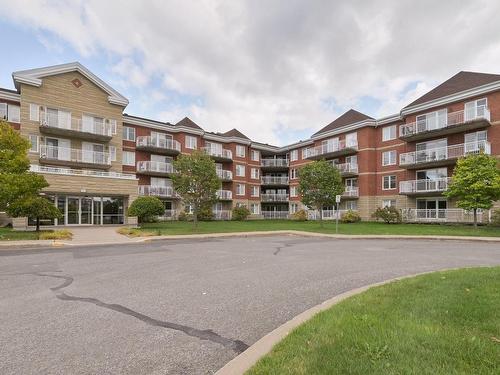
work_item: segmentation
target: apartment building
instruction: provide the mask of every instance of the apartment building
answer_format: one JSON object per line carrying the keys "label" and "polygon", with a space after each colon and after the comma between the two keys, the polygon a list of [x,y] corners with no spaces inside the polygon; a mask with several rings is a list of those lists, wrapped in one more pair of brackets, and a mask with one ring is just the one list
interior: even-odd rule
{"label": "apartment building", "polygon": [[[356,210],[366,221],[377,207],[394,206],[401,210],[406,221],[427,222],[439,221],[466,222],[472,220],[472,215],[456,207],[457,203],[442,196],[451,178],[456,159],[467,154],[482,152],[500,156],[500,75],[466,72],[459,73],[405,107],[397,114],[377,119],[351,109],[312,135],[309,139],[281,147],[255,142],[236,129],[223,133],[208,132],[188,118],[173,124],[135,116],[123,112],[129,101],[79,63],[61,65],[12,73],[16,90],[0,89],[0,115],[31,142],[30,158],[32,170],[45,176],[50,185],[44,193],[63,212],[64,218],[46,225],[92,225],[134,223],[134,218],[127,218],[127,208],[137,196],[157,196],[165,203],[165,219],[175,219],[181,211],[191,212],[191,207],[184,207],[172,186],[173,162],[179,155],[201,150],[213,157],[222,185],[213,211],[216,219],[229,219],[232,208],[241,205],[248,207],[254,219],[285,218],[303,207],[298,189],[300,168],[311,161],[325,159],[340,170],[345,187],[339,211]],[[324,207],[323,216],[330,219],[336,216],[335,207]],[[16,226],[29,225],[28,219],[16,219]],[[318,213],[308,209],[310,218],[318,217]],[[482,221],[488,220],[488,212],[479,215]]]}

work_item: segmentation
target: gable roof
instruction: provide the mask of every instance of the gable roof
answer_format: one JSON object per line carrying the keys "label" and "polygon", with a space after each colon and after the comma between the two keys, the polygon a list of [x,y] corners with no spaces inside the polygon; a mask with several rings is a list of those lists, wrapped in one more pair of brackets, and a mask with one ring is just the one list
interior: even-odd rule
{"label": "gable roof", "polygon": [[313,134],[313,136],[316,135],[340,128],[344,126],[360,122],[366,120],[375,120],[369,116],[359,112],[353,109],[350,109],[332,122]]}
{"label": "gable roof", "polygon": [[204,130],[189,118],[188,117],[184,117],[184,118],[175,124],[175,126],[180,126],[192,128],[201,130]]}
{"label": "gable roof", "polygon": [[42,78],[49,76],[72,72],[78,72],[95,84],[108,94],[109,103],[123,106],[127,106],[129,102],[127,98],[126,98],[102,80],[81,64],[77,62],[70,63],[20,71],[14,72],[12,76],[16,87],[19,91],[19,84],[21,83],[39,87],[42,83]]}
{"label": "gable roof", "polygon": [[494,74],[461,71],[455,75],[436,87],[403,108],[406,108],[421,104],[464,91],[491,83],[500,81],[500,75]]}
{"label": "gable roof", "polygon": [[249,138],[245,135],[236,129],[234,128],[224,133],[222,133],[223,136],[228,137],[235,137],[239,138],[248,139],[248,140],[251,138]]}

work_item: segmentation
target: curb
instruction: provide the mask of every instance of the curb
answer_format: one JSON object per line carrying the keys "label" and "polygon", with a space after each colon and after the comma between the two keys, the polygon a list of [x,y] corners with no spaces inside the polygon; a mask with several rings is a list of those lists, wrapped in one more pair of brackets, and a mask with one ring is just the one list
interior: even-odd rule
{"label": "curb", "polygon": [[215,373],[215,375],[230,375],[243,374],[256,364],[260,359],[271,351],[275,345],[281,341],[293,330],[304,323],[309,320],[317,314],[332,307],[342,301],[348,298],[362,293],[372,288],[388,284],[394,282],[431,273],[448,271],[467,268],[466,266],[459,268],[452,268],[423,272],[389,279],[350,290],[335,296],[299,314],[264,336],[243,352],[230,361]]}

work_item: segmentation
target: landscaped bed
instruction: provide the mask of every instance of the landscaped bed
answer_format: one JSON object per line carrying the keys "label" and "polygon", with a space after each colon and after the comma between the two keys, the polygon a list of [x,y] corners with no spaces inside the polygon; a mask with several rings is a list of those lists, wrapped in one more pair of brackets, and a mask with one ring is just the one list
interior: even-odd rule
{"label": "landscaped bed", "polygon": [[[308,221],[302,222],[287,220],[249,220],[247,221],[216,221],[200,222],[195,230],[192,222],[178,221],[171,221],[144,225],[139,229],[150,234],[163,235],[196,234],[257,231],[290,230],[296,230],[335,234],[335,221],[324,221],[323,226],[317,221]],[[500,236],[500,228],[491,226],[481,226],[476,229],[470,225],[444,225],[422,224],[387,224],[379,222],[361,222],[348,224],[339,224],[339,233],[351,235],[427,235],[454,236]]]}
{"label": "landscaped bed", "polygon": [[15,231],[10,228],[0,228],[0,241],[10,241],[33,240],[44,240],[63,239],[68,240],[72,238],[72,233],[68,230],[44,230],[39,232],[33,231]]}
{"label": "landscaped bed", "polygon": [[500,267],[467,269],[434,273],[391,283],[350,298],[319,314],[295,330],[254,366],[248,373],[254,374],[500,374]]}

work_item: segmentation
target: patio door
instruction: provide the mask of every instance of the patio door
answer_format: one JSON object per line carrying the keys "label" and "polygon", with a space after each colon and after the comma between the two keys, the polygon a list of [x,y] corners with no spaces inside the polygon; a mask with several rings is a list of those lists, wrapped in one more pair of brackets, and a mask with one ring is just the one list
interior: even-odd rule
{"label": "patio door", "polygon": [[93,199],[88,197],[67,197],[67,216],[66,225],[89,225],[93,224]]}
{"label": "patio door", "polygon": [[420,219],[428,219],[433,220],[442,219],[446,219],[447,200],[442,199],[417,199],[417,217]]}

